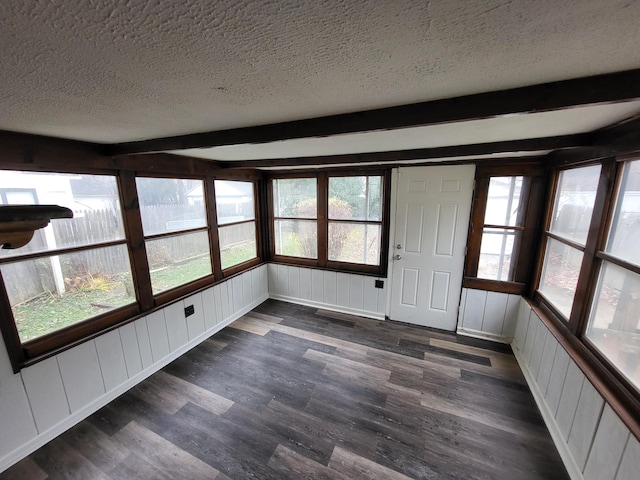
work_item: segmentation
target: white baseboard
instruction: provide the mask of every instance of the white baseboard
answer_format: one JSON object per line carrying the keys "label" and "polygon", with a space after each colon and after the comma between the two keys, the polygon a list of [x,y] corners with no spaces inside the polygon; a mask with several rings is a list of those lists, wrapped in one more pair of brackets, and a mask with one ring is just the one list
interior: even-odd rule
{"label": "white baseboard", "polygon": [[584,477],[573,456],[570,451],[568,446],[563,437],[552,413],[549,409],[543,396],[539,389],[534,377],[530,371],[519,349],[516,344],[512,344],[512,349],[516,359],[522,371],[546,425],[550,433],[554,443],[561,457],[569,475],[572,480],[584,480]]}
{"label": "white baseboard", "polygon": [[384,314],[380,313],[346,307],[303,299],[295,297],[291,297],[269,293],[269,298],[290,303],[313,307],[321,309],[359,316],[379,320],[384,320],[385,318]]}
{"label": "white baseboard", "polygon": [[137,374],[115,388],[107,392],[81,409],[73,413],[57,424],[43,432],[0,459],[0,473],[8,468],[89,416],[168,364],[250,311],[268,299],[268,295],[266,295],[235,313],[225,320],[172,352],[167,356]]}
{"label": "white baseboard", "polygon": [[470,337],[491,341],[501,343],[507,344],[511,344],[512,340],[512,337],[507,337],[503,336],[475,330],[462,327],[459,327],[456,332],[457,334]]}

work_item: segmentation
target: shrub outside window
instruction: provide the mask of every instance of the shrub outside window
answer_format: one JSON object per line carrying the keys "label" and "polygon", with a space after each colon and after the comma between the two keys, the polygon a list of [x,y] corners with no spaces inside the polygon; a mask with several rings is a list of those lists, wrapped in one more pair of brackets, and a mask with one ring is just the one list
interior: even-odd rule
{"label": "shrub outside window", "polygon": [[273,179],[274,228],[275,255],[318,259],[317,193],[317,178],[293,178],[291,179]]}
{"label": "shrub outside window", "polygon": [[204,182],[200,180],[164,178],[136,177],[136,183],[152,287],[154,295],[212,274],[212,267],[208,229],[204,198]]}
{"label": "shrub outside window", "polygon": [[383,185],[381,176],[352,176],[348,177],[329,177],[328,194],[328,260],[331,261],[373,265],[380,265],[380,257],[382,226],[382,207]]}
{"label": "shrub outside window", "polygon": [[73,219],[54,219],[44,228],[36,231],[31,242],[23,247],[12,250],[0,249],[0,266],[20,342],[29,342],[92,318],[135,303],[136,299],[125,236],[116,178],[112,176],[9,171],[3,171],[0,177],[0,199],[2,204],[56,204],[70,208],[74,213]]}
{"label": "shrub outside window", "polygon": [[223,270],[256,258],[257,254],[254,187],[253,182],[246,182],[222,180],[215,180],[215,190],[221,265]]}

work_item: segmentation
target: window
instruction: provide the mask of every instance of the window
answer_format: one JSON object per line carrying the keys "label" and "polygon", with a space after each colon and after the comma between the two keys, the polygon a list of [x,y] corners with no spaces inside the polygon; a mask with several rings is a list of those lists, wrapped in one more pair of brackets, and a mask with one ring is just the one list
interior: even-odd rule
{"label": "window", "polygon": [[223,270],[251,260],[257,256],[254,186],[253,182],[246,182],[222,180],[215,180],[215,190],[221,265]]}
{"label": "window", "polygon": [[[531,253],[535,239],[535,233],[541,211],[543,186],[542,167],[533,165],[513,166],[494,167],[478,166],[476,174],[476,183],[465,270],[464,287],[513,293],[524,293],[533,265]],[[524,171],[527,175],[511,175],[515,173]]]}
{"label": "window", "polygon": [[386,203],[385,186],[388,182],[388,174],[380,172],[352,175],[320,173],[313,176],[273,178],[271,182],[271,206],[274,218],[271,227],[272,256],[278,260],[315,266],[374,273],[383,273],[386,266],[383,261],[386,247]]}
{"label": "window", "polygon": [[582,266],[584,253],[600,177],[601,167],[599,164],[559,172],[554,197],[553,208],[548,222],[549,226],[545,233],[545,251],[538,292],[568,320],[571,315],[579,276]]}
{"label": "window", "polygon": [[601,262],[594,298],[586,330],[586,338],[640,391],[640,251],[637,244],[640,239],[640,160],[626,162],[621,168],[622,174],[613,215],[604,247],[597,255]]}
{"label": "window", "polygon": [[316,178],[297,178],[293,179],[273,179],[274,237],[276,255],[317,259],[318,255],[317,196],[317,183]]}
{"label": "window", "polygon": [[328,260],[337,262],[358,263],[372,265],[379,265],[382,227],[382,176],[354,176],[352,177],[329,177],[328,202]]}
{"label": "window", "polygon": [[203,180],[137,177],[136,182],[152,288],[154,295],[212,274],[212,266],[206,210],[204,204],[204,184]]}
{"label": "window", "polygon": [[70,208],[74,213],[74,218],[52,220],[48,226],[35,232],[33,240],[23,247],[13,250],[0,249],[0,269],[20,342],[28,350],[41,350],[40,344],[46,342],[53,346],[58,345],[55,335],[91,318],[103,316],[127,306],[135,306],[136,299],[116,179],[115,176],[3,171],[0,180],[3,204],[56,204]]}

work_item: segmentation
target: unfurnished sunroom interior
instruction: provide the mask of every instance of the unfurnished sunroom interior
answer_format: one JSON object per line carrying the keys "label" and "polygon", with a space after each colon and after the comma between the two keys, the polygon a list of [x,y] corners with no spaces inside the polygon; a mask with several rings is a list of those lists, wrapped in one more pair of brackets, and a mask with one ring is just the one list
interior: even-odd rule
{"label": "unfurnished sunroom interior", "polygon": [[[0,472],[7,469],[269,298],[367,318],[398,321],[510,345],[571,479],[636,479],[640,474],[640,263],[637,247],[640,231],[640,3],[614,0],[526,1],[202,1],[165,2],[9,1],[0,4],[0,204],[58,204],[72,209],[75,218],[54,220],[22,248],[0,250]],[[151,356],[132,371],[126,357],[133,342],[142,359],[137,328],[144,320]],[[151,325],[160,315],[168,338],[154,338]]]}

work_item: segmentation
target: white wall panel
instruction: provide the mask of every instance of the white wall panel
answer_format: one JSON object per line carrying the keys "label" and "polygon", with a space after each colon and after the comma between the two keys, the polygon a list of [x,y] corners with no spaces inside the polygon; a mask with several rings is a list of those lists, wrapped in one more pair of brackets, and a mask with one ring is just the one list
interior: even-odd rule
{"label": "white wall panel", "polygon": [[[184,302],[179,301],[163,309],[166,325],[166,330],[168,338],[170,351],[173,351],[188,342],[189,338],[187,324],[184,309]],[[158,360],[154,353],[154,360]]]}
{"label": "white wall panel", "polygon": [[476,331],[482,331],[482,326],[487,295],[486,291],[471,289],[467,290],[465,309],[465,313],[463,321],[463,328]]}
{"label": "white wall panel", "polygon": [[141,372],[143,368],[141,356],[135,324],[134,323],[130,323],[118,329],[121,339],[128,377],[130,378]]}
{"label": "white wall panel", "polygon": [[105,392],[105,388],[94,341],[88,341],[61,353],[57,356],[59,363],[61,375],[71,411],[74,412],[79,410],[100,397]]}
{"label": "white wall panel", "polygon": [[324,272],[321,270],[311,270],[311,299],[315,302],[319,302],[324,303]]}
{"label": "white wall panel", "polygon": [[540,323],[537,328],[536,335],[533,345],[531,357],[530,368],[532,375],[537,378],[541,363],[545,340],[547,335],[550,334],[546,328]]}
{"label": "white wall panel", "polygon": [[364,310],[364,277],[357,275],[350,275],[350,285],[349,290],[350,294],[349,307],[358,310]]}
{"label": "white wall panel", "polygon": [[[519,310],[514,343],[514,351],[570,476],[574,480],[637,480],[640,476],[640,447],[637,440],[601,396],[543,322],[534,314],[527,301],[522,301]],[[520,347],[524,342],[525,350],[531,348],[532,354],[528,359]],[[530,335],[535,331],[536,340],[532,342]],[[537,324],[537,330],[532,329],[531,323]]]}
{"label": "white wall panel", "polygon": [[640,456],[640,443],[632,434],[629,438],[628,442],[623,454],[622,460],[615,478],[615,480],[638,480],[638,467]]}
{"label": "white wall panel", "polygon": [[510,294],[509,293],[508,297],[504,320],[503,324],[502,335],[508,339],[512,339],[514,335],[518,317],[519,307],[521,303],[521,299],[520,295]]}
{"label": "white wall panel", "polygon": [[304,300],[312,300],[312,270],[307,268],[299,268],[300,288],[300,298]]}
{"label": "white wall panel", "polygon": [[524,343],[524,347],[522,351],[524,357],[528,365],[530,365],[532,355],[537,333],[538,327],[541,323],[540,319],[537,316],[534,312],[531,312],[530,318]]}
{"label": "white wall panel", "polygon": [[[606,405],[593,442],[586,465],[584,473],[585,480],[614,480],[617,471],[630,435],[629,431],[610,406]],[[637,464],[636,478],[640,477],[640,458],[636,458]]]}
{"label": "white wall panel", "polygon": [[376,312],[378,307],[378,296],[380,289],[375,289],[375,282],[376,278],[372,277],[363,277],[364,285],[363,308],[365,311]]}
{"label": "white wall panel", "polygon": [[282,283],[281,289],[283,295],[294,297],[299,297],[300,293],[300,267],[288,266],[286,269],[286,276],[287,274],[286,283]]}
{"label": "white wall panel", "polygon": [[[205,290],[200,293],[204,331],[208,330],[214,327],[218,322],[215,297],[215,288],[212,287]],[[190,338],[192,338],[192,329],[188,321],[188,325]],[[197,307],[196,309],[196,315],[197,313]]]}
{"label": "white wall panel", "polygon": [[337,303],[337,276],[336,272],[328,271],[323,271],[323,303],[334,305],[338,304]]}
{"label": "white wall panel", "polygon": [[388,281],[385,279],[378,279],[383,281],[383,289],[377,289],[378,293],[377,312],[384,315],[386,313],[387,295],[387,289]]}
{"label": "white wall panel", "polygon": [[562,391],[558,408],[556,415],[556,420],[563,438],[567,441],[574,419],[577,405],[585,378],[581,371],[574,362],[570,360]]}
{"label": "white wall panel", "polygon": [[154,362],[158,362],[169,354],[171,352],[165,319],[164,310],[160,310],[151,314],[146,317],[153,360]]}
{"label": "white wall panel", "polygon": [[278,292],[282,295],[289,295],[289,280],[288,273],[289,267],[285,265],[276,265],[276,288]]}
{"label": "white wall panel", "polygon": [[221,323],[225,319],[222,304],[223,304],[221,290],[222,289],[221,285],[215,285],[214,288],[214,304],[216,320],[216,324]]}
{"label": "white wall panel", "polygon": [[568,445],[579,467],[584,470],[587,458],[603,408],[604,402],[602,398],[597,392],[590,382],[585,379],[576,410],[574,419],[568,439]]}
{"label": "white wall panel", "polygon": [[[21,374],[36,424],[39,433],[50,428],[70,414],[70,410],[56,358],[52,357],[22,370]],[[4,433],[10,430],[3,430]]]}
{"label": "white wall panel", "polygon": [[243,293],[244,297],[243,302],[243,308],[249,305],[253,302],[253,298],[252,273],[250,272],[246,272],[241,275],[243,286]]}
{"label": "white wall panel", "polygon": [[94,340],[106,391],[110,391],[126,381],[128,377],[127,369],[119,331],[114,330],[98,337]]}
{"label": "white wall panel", "polygon": [[542,351],[542,357],[536,378],[537,383],[540,389],[540,392],[544,395],[547,389],[556,353],[556,348],[558,345],[557,341],[553,335],[545,328],[543,330],[547,333]]}
{"label": "white wall panel", "polygon": [[226,321],[231,315],[231,310],[229,302],[229,291],[228,293],[229,286],[229,282],[224,282],[226,283],[219,284],[220,290],[221,303],[222,311],[222,321]]}
{"label": "white wall panel", "polygon": [[498,336],[502,334],[503,327],[505,320],[509,295],[507,294],[496,292],[487,292],[482,324],[481,331],[493,334]]}
{"label": "white wall panel", "polygon": [[147,321],[147,317],[142,317],[134,322],[142,364],[143,368],[147,368],[153,364],[153,357],[152,353]]}
{"label": "white wall panel", "polygon": [[336,305],[344,307],[349,307],[349,293],[350,275],[345,273],[337,273],[336,282],[337,292]]}
{"label": "white wall panel", "polygon": [[36,426],[31,412],[21,376],[13,373],[4,342],[0,341],[0,455],[4,456],[26,442],[37,434]]}
{"label": "white wall panel", "polygon": [[196,338],[202,334],[207,328],[205,320],[206,313],[204,307],[204,296],[206,291],[208,296],[209,295],[213,296],[212,289],[209,289],[195,294],[189,297],[182,302],[185,308],[190,305],[193,305],[194,309],[194,314],[186,318],[187,327],[189,340]]}
{"label": "white wall panel", "polygon": [[551,415],[556,416],[565,382],[567,377],[570,360],[569,356],[562,346],[557,343],[556,351],[549,381],[546,392],[543,392],[548,407]]}
{"label": "white wall panel", "polygon": [[[241,276],[235,276],[231,281],[231,287],[232,294],[229,300],[233,302],[233,313],[240,311],[244,305],[244,294],[243,290],[244,286],[243,280]],[[229,282],[226,283],[229,284]]]}
{"label": "white wall panel", "polygon": [[261,292],[260,298],[268,296],[269,292],[269,286],[267,276],[267,265],[263,265],[257,269],[259,277],[259,283],[261,288],[260,292]]}

